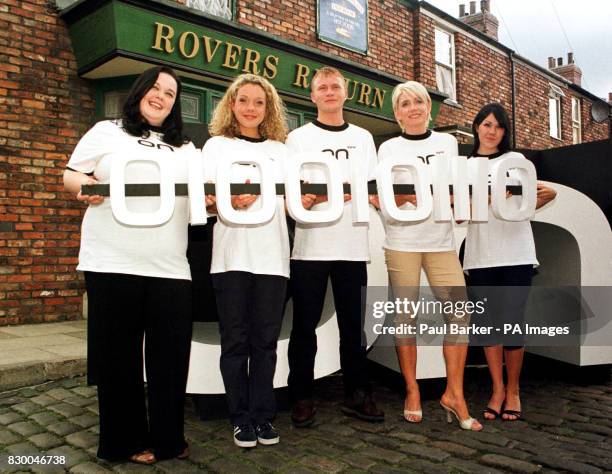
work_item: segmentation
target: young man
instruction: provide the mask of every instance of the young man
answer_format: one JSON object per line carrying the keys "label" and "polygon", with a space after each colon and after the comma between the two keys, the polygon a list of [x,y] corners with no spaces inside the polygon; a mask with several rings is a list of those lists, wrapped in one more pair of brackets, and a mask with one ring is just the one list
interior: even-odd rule
{"label": "young man", "polygon": [[[345,195],[344,213],[339,220],[328,224],[296,225],[294,247],[292,252],[290,286],[293,299],[293,326],[290,338],[288,358],[290,371],[288,383],[293,404],[292,421],[298,427],[309,426],[314,420],[315,410],[313,399],[314,361],[317,349],[316,328],[321,318],[329,277],[331,281],[340,335],[340,357],[345,393],[345,401],[341,409],[345,414],[369,421],[383,421],[385,415],[376,407],[366,375],[366,354],[364,345],[362,288],[367,285],[366,263],[369,259],[367,224],[353,224],[351,196]],[[343,106],[347,96],[345,79],[337,69],[323,66],[314,76],[311,83],[311,100],[317,106],[318,114],[317,120],[291,132],[287,141],[290,153],[313,152],[330,153],[339,163],[345,182],[349,182],[351,166],[361,166],[363,175],[371,179],[377,160],[373,137],[368,131],[343,121]],[[304,179],[312,183],[325,183],[325,175],[314,166],[304,170]],[[307,195],[302,198],[304,208],[326,206],[327,196]]]}

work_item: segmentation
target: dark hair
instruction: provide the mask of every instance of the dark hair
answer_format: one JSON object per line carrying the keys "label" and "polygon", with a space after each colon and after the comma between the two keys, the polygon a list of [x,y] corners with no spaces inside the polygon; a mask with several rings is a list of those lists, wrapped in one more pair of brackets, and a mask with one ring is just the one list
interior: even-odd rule
{"label": "dark hair", "polygon": [[474,143],[472,151],[472,155],[476,155],[480,146],[480,143],[477,131],[478,126],[492,113],[499,124],[505,132],[499,145],[499,152],[504,153],[510,151],[511,147],[510,137],[511,135],[511,126],[508,114],[504,107],[499,103],[490,103],[481,108],[475,117],[472,126],[472,130],[474,138]]}
{"label": "dark hair", "polygon": [[180,100],[181,88],[181,81],[173,69],[165,66],[158,66],[146,70],[138,77],[132,86],[123,106],[122,122],[122,126],[127,133],[133,136],[148,138],[150,126],[142,116],[140,110],[140,103],[142,99],[155,84],[160,74],[165,73],[171,76],[177,82],[177,88],[175,101],[170,113],[161,126],[161,130],[163,134],[162,140],[170,145],[179,147],[190,140],[183,135],[183,125]]}

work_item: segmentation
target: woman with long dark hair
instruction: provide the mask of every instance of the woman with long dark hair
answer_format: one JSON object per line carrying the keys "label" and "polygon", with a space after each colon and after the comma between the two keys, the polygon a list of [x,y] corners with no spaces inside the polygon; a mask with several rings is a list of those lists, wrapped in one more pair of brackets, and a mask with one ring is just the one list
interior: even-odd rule
{"label": "woman with long dark hair", "polygon": [[[109,183],[112,161],[124,156],[167,162],[173,172],[176,182],[187,182],[187,159],[196,151],[192,143],[183,135],[180,102],[181,82],[173,70],[166,67],[154,67],[141,74],[131,88],[123,110],[122,119],[101,121],[86,133],[76,146],[64,174],[65,189],[88,206],[83,219],[78,269],[84,272],[88,298],[88,371],[90,383],[97,384],[100,420],[98,457],[112,461],[127,460],[148,465],[162,459],[187,457],[188,449],[183,433],[183,410],[191,340],[191,275],[186,255],[188,215],[188,203],[186,197],[176,197],[174,212],[169,220],[160,225],[146,227],[125,225],[114,217],[109,199],[81,194],[81,184]],[[126,183],[159,182],[159,172],[154,162],[134,161],[126,165]],[[154,212],[159,206],[158,199],[147,197],[127,198],[129,209],[135,212]],[[144,352],[146,363],[148,407],[145,401],[145,388],[143,378],[143,341],[146,337]]]}
{"label": "woman with long dark hair", "polygon": [[[487,301],[487,324],[502,328],[504,323],[522,323],[534,267],[538,264],[530,221],[513,222],[501,220],[489,209],[488,222],[471,222],[468,226],[463,267],[469,274],[468,282],[478,299]],[[509,337],[499,336],[500,332],[494,331],[492,335],[475,340],[483,346],[493,384],[492,394],[483,414],[488,421],[500,417],[508,422],[521,419],[521,409],[519,389],[519,380],[523,362],[524,350],[522,338],[515,336]],[[472,125],[474,138],[473,157],[487,157],[490,165],[511,158],[526,159],[519,153],[511,151],[511,125],[507,112],[500,103],[492,103],[484,106],[477,114]],[[556,197],[556,191],[538,183],[536,207],[540,207]],[[508,205],[520,207],[521,197],[508,195]],[[507,384],[504,384],[503,369],[505,360]],[[511,169],[509,177],[514,177]]]}

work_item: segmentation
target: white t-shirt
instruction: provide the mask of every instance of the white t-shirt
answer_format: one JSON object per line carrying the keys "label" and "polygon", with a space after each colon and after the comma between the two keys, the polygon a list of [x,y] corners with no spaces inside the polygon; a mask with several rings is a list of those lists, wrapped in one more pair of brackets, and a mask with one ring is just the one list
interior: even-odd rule
{"label": "white t-shirt", "polygon": [[[213,229],[213,251],[210,273],[219,273],[231,271],[242,271],[257,274],[277,275],[289,278],[289,239],[284,207],[284,198],[278,195],[274,217],[268,223],[253,225],[238,225],[229,223],[219,218]],[[203,157],[206,162],[207,181],[216,181],[216,166],[218,161],[230,157],[242,157],[246,158],[256,156],[266,158],[272,162],[277,183],[284,183],[287,149],[285,145],[275,140],[253,141],[243,138],[231,138],[217,136],[209,139],[205,144],[202,150]],[[249,178],[251,183],[260,183],[259,171],[255,165],[235,163],[232,168],[231,183],[244,183]],[[261,204],[259,196],[249,209],[256,210]]]}
{"label": "white t-shirt", "polygon": [[[287,140],[287,145],[291,153],[316,152],[324,152],[333,154],[340,166],[343,182],[350,182],[351,166],[363,166],[361,175],[373,180],[376,163],[376,151],[372,135],[366,130],[351,124],[345,124],[341,126],[328,126],[314,121],[291,132]],[[321,224],[296,224],[293,252],[291,258],[296,260],[351,261],[369,261],[368,223],[352,223],[352,201],[345,202],[342,216],[334,222]],[[301,178],[311,183],[325,183],[325,176],[321,169],[306,165]],[[313,206],[312,210],[325,209],[329,204],[325,202]]]}
{"label": "white t-shirt", "polygon": [[[85,271],[128,274],[153,277],[191,280],[190,269],[186,255],[189,212],[187,197],[176,197],[174,211],[170,220],[159,226],[147,227],[129,226],[118,221],[113,217],[110,198],[106,198],[101,204],[88,206],[82,224],[78,270]],[[131,136],[122,129],[120,121],[103,121],[98,123],[83,136],[77,145],[68,163],[68,168],[85,173],[93,173],[94,178],[102,184],[109,183],[112,159],[119,154],[130,156],[155,157],[172,162],[175,183],[187,183],[188,157],[197,151],[191,142],[178,148],[162,142],[162,135],[151,131],[149,137],[145,138]],[[155,163],[133,162],[125,167],[126,184],[159,183],[159,171]],[[126,197],[128,209],[134,212],[152,212],[159,208],[160,197]]]}
{"label": "white t-shirt", "polygon": [[[489,205],[488,222],[471,222],[468,226],[465,248],[463,269],[467,270],[471,269],[532,264],[537,267],[538,263],[536,256],[535,245],[530,221],[521,221],[517,222],[501,220],[495,217]],[[508,152],[489,160],[489,168],[499,161],[514,157],[525,158],[522,154],[514,152]],[[522,196],[511,196],[508,200],[508,205],[517,209],[520,208]],[[517,178],[516,171],[511,169],[509,173],[509,178]]]}
{"label": "white t-shirt", "polygon": [[[385,221],[386,236],[383,247],[390,250],[410,252],[438,252],[455,250],[452,222],[436,222],[432,213],[427,220],[416,222]],[[429,131],[422,135],[414,136],[403,134],[384,142],[379,148],[378,157],[379,161],[395,156],[417,156],[427,167],[427,175],[424,181],[430,185],[432,181],[430,172],[429,159],[434,156],[444,156],[449,160],[458,155],[458,145],[456,139],[450,134]],[[414,184],[415,181],[410,170],[396,168],[393,173],[394,184]],[[413,204],[407,202],[399,208],[407,210],[416,208]]]}

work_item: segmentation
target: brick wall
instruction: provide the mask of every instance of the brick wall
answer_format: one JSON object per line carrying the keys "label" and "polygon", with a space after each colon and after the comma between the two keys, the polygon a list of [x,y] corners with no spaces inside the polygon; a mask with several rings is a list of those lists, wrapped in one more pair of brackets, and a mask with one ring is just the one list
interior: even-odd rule
{"label": "brick wall", "polygon": [[395,0],[380,0],[368,2],[369,8],[369,49],[367,55],[354,52],[318,40],[316,33],[316,0],[237,0],[237,22],[312,47],[341,58],[351,60],[375,69],[406,78],[412,77],[414,67],[412,51],[413,36],[412,11]]}
{"label": "brick wall", "polygon": [[75,63],[65,25],[43,0],[3,0],[0,10],[0,325],[72,319],[80,317],[82,284],[75,270],[82,207],[75,204],[72,197],[63,193],[61,176],[67,159],[79,138],[93,122],[93,93],[86,82],[77,77]]}
{"label": "brick wall", "polygon": [[[492,49],[481,42],[461,33],[454,33],[455,49],[457,105],[442,104],[436,120],[436,126],[458,125],[470,128],[474,117],[481,107],[490,102],[500,102],[507,108],[510,115],[512,104],[511,81],[511,64],[507,54]],[[541,72],[515,59],[516,95],[516,148],[541,149],[572,145],[571,108],[571,97],[581,97],[582,135],[583,142],[608,138],[608,125],[594,123],[590,117],[591,100],[580,96],[566,86],[561,86],[566,96],[562,100],[562,135],[560,140],[550,137],[549,132],[549,110],[548,99],[550,78]],[[435,20],[421,13],[415,21],[420,31],[415,31],[415,78],[431,89],[436,89],[434,54],[435,54]]]}

